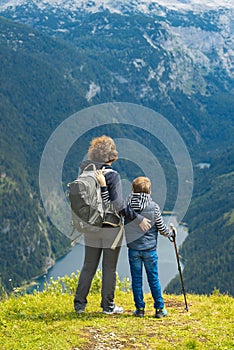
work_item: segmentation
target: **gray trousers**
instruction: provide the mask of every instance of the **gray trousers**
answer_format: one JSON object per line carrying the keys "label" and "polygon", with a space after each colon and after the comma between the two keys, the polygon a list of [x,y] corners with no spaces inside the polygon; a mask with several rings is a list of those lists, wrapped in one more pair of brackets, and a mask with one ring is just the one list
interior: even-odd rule
{"label": "gray trousers", "polygon": [[114,302],[114,296],[116,284],[116,268],[120,251],[120,245],[114,250],[107,248],[89,246],[85,245],[85,257],[84,264],[81,271],[75,296],[74,301],[74,306],[75,310],[82,309],[86,307],[87,302],[87,298],[91,285],[94,276],[98,267],[99,262],[102,254],[102,279],[101,302],[101,307],[104,309],[113,309],[115,305]]}

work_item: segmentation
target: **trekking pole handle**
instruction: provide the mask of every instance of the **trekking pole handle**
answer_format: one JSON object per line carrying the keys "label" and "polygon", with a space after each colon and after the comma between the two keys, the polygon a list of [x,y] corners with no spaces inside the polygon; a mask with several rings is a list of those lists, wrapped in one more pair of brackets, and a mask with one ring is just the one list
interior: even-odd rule
{"label": "trekking pole handle", "polygon": [[171,231],[173,232],[173,236],[169,237],[169,239],[171,242],[175,242],[177,232],[176,229],[172,223],[171,222],[170,227]]}

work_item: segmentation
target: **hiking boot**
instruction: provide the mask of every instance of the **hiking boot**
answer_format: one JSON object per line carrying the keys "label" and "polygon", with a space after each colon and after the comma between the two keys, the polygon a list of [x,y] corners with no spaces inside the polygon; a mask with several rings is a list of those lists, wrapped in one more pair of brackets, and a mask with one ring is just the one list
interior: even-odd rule
{"label": "hiking boot", "polygon": [[81,305],[76,305],[75,310],[75,312],[78,314],[80,314],[84,313],[85,309],[85,306]]}
{"label": "hiking boot", "polygon": [[77,308],[79,309],[75,309],[75,311],[77,314],[81,314],[84,313],[85,309],[83,308]]}
{"label": "hiking boot", "polygon": [[103,313],[106,314],[110,315],[113,314],[119,314],[123,313],[123,308],[119,306],[115,305],[113,309],[107,308],[109,309],[103,309]]}
{"label": "hiking boot", "polygon": [[161,309],[156,309],[155,316],[157,318],[161,318],[166,316],[167,314],[167,312],[165,308]]}
{"label": "hiking boot", "polygon": [[136,309],[133,314],[134,316],[139,317],[144,317],[144,308],[138,308],[140,309]]}

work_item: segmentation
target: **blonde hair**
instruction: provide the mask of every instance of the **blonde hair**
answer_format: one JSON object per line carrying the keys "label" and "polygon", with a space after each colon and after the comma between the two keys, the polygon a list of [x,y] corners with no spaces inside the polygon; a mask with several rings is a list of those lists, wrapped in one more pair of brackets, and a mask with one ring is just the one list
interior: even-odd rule
{"label": "blonde hair", "polygon": [[136,178],[135,178],[132,183],[132,189],[134,193],[145,193],[150,194],[151,192],[151,183],[150,179],[146,177],[141,176]]}
{"label": "blonde hair", "polygon": [[103,135],[95,138],[90,142],[90,146],[88,152],[88,159],[97,162],[102,162],[104,163],[116,161],[118,158],[118,153],[116,149],[116,146],[113,139],[112,138],[105,135]]}

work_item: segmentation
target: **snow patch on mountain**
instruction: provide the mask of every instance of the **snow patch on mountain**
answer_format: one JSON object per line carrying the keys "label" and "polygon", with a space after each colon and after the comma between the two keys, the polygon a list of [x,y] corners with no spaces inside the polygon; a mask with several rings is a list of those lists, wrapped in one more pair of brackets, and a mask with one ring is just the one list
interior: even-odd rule
{"label": "snow patch on mountain", "polygon": [[145,4],[146,3],[150,4],[155,3],[159,4],[164,7],[175,10],[184,10],[188,11],[192,10],[197,11],[206,9],[207,10],[219,8],[234,8],[234,4],[232,0],[179,0],[157,0],[153,1],[149,0],[145,0]]}
{"label": "snow patch on mountain", "polygon": [[140,71],[144,66],[145,68],[146,64],[143,59],[137,58],[133,61],[133,64],[138,71]]}
{"label": "snow patch on mountain", "polygon": [[100,86],[97,85],[93,82],[91,82],[89,86],[89,90],[86,95],[86,98],[89,103],[92,99],[94,97],[99,93],[100,93],[101,89]]}
{"label": "snow patch on mountain", "polygon": [[143,36],[144,38],[150,45],[151,46],[156,49],[157,49],[157,47],[153,42],[149,36],[148,36],[145,32]]}

